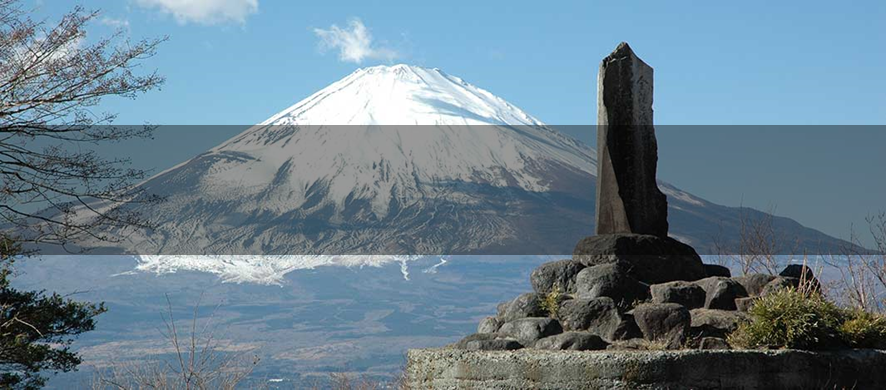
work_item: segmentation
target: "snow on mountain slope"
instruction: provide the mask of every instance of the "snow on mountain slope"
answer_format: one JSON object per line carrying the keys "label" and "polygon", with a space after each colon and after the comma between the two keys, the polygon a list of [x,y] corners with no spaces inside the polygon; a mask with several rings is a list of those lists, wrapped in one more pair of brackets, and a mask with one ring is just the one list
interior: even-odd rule
{"label": "snow on mountain slope", "polygon": [[[409,274],[407,263],[421,255],[491,254],[502,255],[559,255],[571,253],[576,241],[593,233],[596,157],[593,149],[552,129],[516,107],[482,89],[439,70],[403,65],[363,68],[212,149],[155,176],[140,185],[146,192],[167,197],[165,203],[143,210],[160,224],[157,229],[130,234],[124,244],[104,251],[140,255],[139,270],[163,273],[190,270],[214,273],[231,282],[279,283],[286,272],[325,265],[374,266],[400,261],[405,278]],[[674,236],[702,250],[713,247],[714,231],[725,237],[738,237],[740,210],[716,205],[662,183],[670,203],[669,218]],[[834,239],[786,219],[777,219],[779,226],[817,245]]]}
{"label": "snow on mountain slope", "polygon": [[[484,209],[485,200],[472,189],[454,189],[448,182],[522,191],[526,193],[546,193],[574,185],[575,177],[591,178],[596,169],[594,150],[548,127],[535,118],[489,92],[439,70],[403,65],[362,68],[272,117],[191,160],[159,174],[142,185],[148,192],[168,196],[167,202],[151,213],[160,219],[162,229],[151,234],[132,236],[128,252],[142,253],[139,269],[163,273],[185,268],[221,274],[226,280],[276,282],[284,272],[321,265],[376,265],[405,259],[399,253],[437,253],[483,247],[517,233],[502,213]],[[304,232],[290,233],[285,225],[322,219],[335,224],[365,224],[361,228],[347,231],[324,226],[329,237],[308,237]],[[450,238],[432,237],[440,226],[449,226],[451,236],[457,231],[466,236],[454,244]],[[260,256],[269,245],[284,249],[290,256]],[[405,245],[396,242],[406,235],[425,238],[429,242]],[[386,254],[381,256],[341,256],[345,253]]]}
{"label": "snow on mountain slope", "polygon": [[[261,162],[250,165],[255,183],[264,183],[285,164],[299,163],[293,188],[325,178],[336,170],[333,196],[340,201],[355,189],[378,184],[380,171],[396,180],[387,180],[388,186],[415,181],[414,173],[420,175],[419,181],[430,182],[449,180],[484,181],[496,186],[508,185],[507,180],[516,180],[519,187],[529,191],[546,191],[548,179],[531,170],[529,165],[549,160],[585,172],[594,172],[595,152],[587,146],[546,127],[543,123],[488,92],[438,70],[402,65],[380,66],[359,70],[267,120],[213,149],[210,153],[244,153]],[[393,171],[375,169],[382,165],[390,167]],[[513,176],[503,175],[501,169]]]}

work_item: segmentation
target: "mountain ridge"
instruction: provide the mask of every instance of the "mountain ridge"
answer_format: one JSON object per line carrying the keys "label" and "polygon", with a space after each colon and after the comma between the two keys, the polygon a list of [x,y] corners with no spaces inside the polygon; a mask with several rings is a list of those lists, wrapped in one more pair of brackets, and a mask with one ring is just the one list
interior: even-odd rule
{"label": "mountain ridge", "polygon": [[[375,265],[390,261],[405,261],[416,255],[490,254],[501,255],[568,255],[579,238],[593,234],[596,151],[571,137],[561,133],[490,92],[436,69],[399,65],[362,68],[198,156],[158,174],[139,185],[147,192],[167,197],[167,201],[146,211],[159,221],[159,229],[134,233],[123,245],[106,250],[143,255],[143,266],[153,270],[200,269],[216,273],[233,272],[232,281],[258,271],[265,276],[320,265]],[[712,204],[666,183],[660,183],[669,200],[673,236],[706,252],[720,244],[711,242],[718,232],[735,238],[740,226],[740,210]],[[780,221],[796,237],[833,246],[844,243],[814,230]],[[194,266],[194,256],[208,256],[229,271],[220,271],[209,262]],[[352,256],[371,256],[365,262]]]}

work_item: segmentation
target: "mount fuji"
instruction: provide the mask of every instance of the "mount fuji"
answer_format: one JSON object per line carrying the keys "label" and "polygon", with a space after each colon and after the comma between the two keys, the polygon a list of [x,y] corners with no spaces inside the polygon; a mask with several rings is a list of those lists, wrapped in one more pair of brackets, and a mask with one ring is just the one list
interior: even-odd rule
{"label": "mount fuji", "polygon": [[[332,264],[355,266],[400,261],[407,276],[406,262],[418,255],[568,255],[579,238],[593,234],[596,158],[595,151],[489,92],[440,70],[404,65],[362,68],[225,142],[140,184],[146,192],[166,197],[166,201],[143,211],[157,222],[159,228],[131,233],[124,243],[101,252],[139,254],[141,270],[168,272],[185,269],[213,272],[230,281],[273,282],[290,270]],[[742,217],[760,218],[763,212],[716,205],[665,183],[660,184],[668,198],[672,236],[710,253],[716,245],[736,245]],[[774,228],[816,250],[846,243],[785,218],[773,217]]]}

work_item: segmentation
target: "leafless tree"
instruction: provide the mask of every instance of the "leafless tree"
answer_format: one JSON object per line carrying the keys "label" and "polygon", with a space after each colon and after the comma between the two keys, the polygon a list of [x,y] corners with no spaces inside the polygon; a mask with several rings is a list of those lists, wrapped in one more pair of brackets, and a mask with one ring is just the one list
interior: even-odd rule
{"label": "leafless tree", "polygon": [[867,217],[868,230],[873,246],[870,251],[860,250],[866,246],[853,229],[851,236],[851,242],[856,245],[851,248],[844,248],[841,253],[829,255],[826,262],[840,272],[841,277],[838,281],[838,288],[842,293],[842,297],[845,305],[866,311],[886,314],[886,211]]}
{"label": "leafless tree", "polygon": [[162,333],[173,352],[171,358],[146,361],[114,362],[109,369],[97,371],[91,383],[92,389],[127,389],[199,390],[214,389],[233,390],[250,376],[259,362],[259,357],[238,352],[224,351],[224,346],[215,336],[214,314],[201,325],[199,319],[200,303],[194,306],[192,318],[185,329],[181,328],[176,321],[172,304],[167,295],[167,307],[163,317],[165,327]]}
{"label": "leafless tree", "polygon": [[715,250],[717,255],[717,262],[721,265],[738,267],[742,274],[757,273],[764,273],[776,275],[787,265],[790,256],[795,255],[799,244],[798,239],[791,239],[786,232],[777,229],[774,225],[774,218],[775,208],[771,207],[767,212],[756,212],[741,206],[739,214],[739,230],[736,240],[726,240],[721,226],[719,233],[713,236]]}
{"label": "leafless tree", "polygon": [[740,240],[739,245],[740,263],[744,272],[762,272],[777,275],[785,266],[784,257],[779,258],[779,254],[794,254],[793,252],[787,253],[780,253],[785,250],[796,249],[797,243],[792,243],[784,233],[775,228],[773,222],[775,209],[771,208],[766,212],[760,218],[750,218],[743,210],[740,219]]}
{"label": "leafless tree", "polygon": [[0,0],[0,225],[26,243],[66,245],[83,236],[107,242],[119,239],[109,231],[121,232],[129,228],[151,226],[145,217],[125,208],[103,207],[111,204],[137,202],[155,202],[159,199],[132,189],[132,184],[145,178],[148,171],[129,168],[129,159],[105,158],[93,149],[99,145],[152,135],[152,126],[113,126],[115,114],[96,111],[102,98],[113,96],[131,98],[160,86],[165,79],[152,70],[140,75],[139,64],[154,54],[156,48],[165,38],[131,42],[122,30],[89,44],[85,27],[99,15],[77,7],[52,24],[33,20],[22,0]]}

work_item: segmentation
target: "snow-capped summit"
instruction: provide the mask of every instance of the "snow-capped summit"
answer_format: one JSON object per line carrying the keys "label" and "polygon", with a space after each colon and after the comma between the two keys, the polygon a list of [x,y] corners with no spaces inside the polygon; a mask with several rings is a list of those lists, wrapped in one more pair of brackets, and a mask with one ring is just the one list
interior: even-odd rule
{"label": "snow-capped summit", "polygon": [[402,64],[390,66],[377,66],[360,69],[266,120],[263,125],[416,125],[542,125],[540,121],[498,97],[457,77],[449,75],[437,68],[427,68]]}

